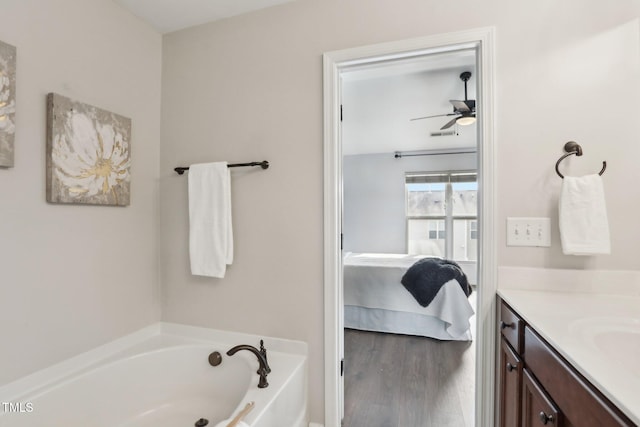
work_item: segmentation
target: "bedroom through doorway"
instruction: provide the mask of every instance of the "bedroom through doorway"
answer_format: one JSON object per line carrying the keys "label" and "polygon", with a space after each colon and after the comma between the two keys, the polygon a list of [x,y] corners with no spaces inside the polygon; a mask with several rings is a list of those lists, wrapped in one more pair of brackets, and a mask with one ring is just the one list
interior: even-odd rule
{"label": "bedroom through doorway", "polygon": [[478,131],[475,106],[478,98],[476,48],[461,49],[346,67],[340,72],[342,177],[342,304],[344,324],[344,427],[433,426],[470,427],[475,426],[476,328],[479,240],[478,223]]}

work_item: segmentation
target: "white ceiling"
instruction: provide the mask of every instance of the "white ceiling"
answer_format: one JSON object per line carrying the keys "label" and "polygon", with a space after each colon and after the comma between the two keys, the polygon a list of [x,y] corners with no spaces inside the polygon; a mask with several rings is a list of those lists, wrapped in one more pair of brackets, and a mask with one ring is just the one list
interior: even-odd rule
{"label": "white ceiling", "polygon": [[151,25],[159,32],[163,34],[198,25],[254,11],[296,0],[113,0],[117,3],[128,9],[134,14]]}
{"label": "white ceiling", "polygon": [[443,136],[434,136],[452,117],[440,117],[414,121],[410,118],[451,113],[453,108],[449,100],[464,100],[464,83],[459,77],[462,71],[472,71],[472,77],[468,84],[468,99],[476,99],[475,51],[469,50],[449,53],[424,55],[415,58],[396,60],[364,66],[356,66],[342,71],[342,102],[343,106],[342,145],[344,155],[436,150],[445,151],[476,147],[476,125],[465,126],[455,125],[446,131],[455,131],[455,135]]}

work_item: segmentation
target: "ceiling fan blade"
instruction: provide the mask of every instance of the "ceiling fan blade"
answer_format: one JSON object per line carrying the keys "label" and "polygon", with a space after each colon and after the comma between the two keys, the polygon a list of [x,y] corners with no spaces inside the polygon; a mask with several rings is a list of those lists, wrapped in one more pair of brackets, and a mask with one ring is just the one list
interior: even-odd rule
{"label": "ceiling fan blade", "polygon": [[455,100],[450,100],[450,103],[454,106],[454,110],[457,112],[461,112],[462,113],[467,112],[471,112],[471,110],[465,101]]}
{"label": "ceiling fan blade", "polygon": [[457,119],[457,117],[451,120],[442,127],[441,126],[440,130],[444,130],[449,128],[455,124]]}
{"label": "ceiling fan blade", "polygon": [[411,118],[410,121],[420,120],[423,119],[439,117],[443,117],[448,116],[457,115],[457,113],[451,113],[447,114],[443,114],[430,116],[419,117],[415,118]]}

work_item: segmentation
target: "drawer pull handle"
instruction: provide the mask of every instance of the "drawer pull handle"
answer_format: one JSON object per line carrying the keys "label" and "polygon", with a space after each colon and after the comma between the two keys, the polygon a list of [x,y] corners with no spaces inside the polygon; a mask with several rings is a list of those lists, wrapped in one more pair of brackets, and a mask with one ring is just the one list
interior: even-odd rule
{"label": "drawer pull handle", "polygon": [[506,368],[508,372],[512,372],[513,370],[517,369],[517,365],[512,365],[512,364],[508,362],[506,365]]}
{"label": "drawer pull handle", "polygon": [[554,419],[553,415],[548,415],[543,411],[541,411],[539,415],[539,418],[543,425],[547,425],[549,423],[554,423]]}
{"label": "drawer pull handle", "polygon": [[500,328],[503,330],[507,328],[515,328],[515,323],[508,323],[508,324],[503,321],[501,321],[500,324]]}

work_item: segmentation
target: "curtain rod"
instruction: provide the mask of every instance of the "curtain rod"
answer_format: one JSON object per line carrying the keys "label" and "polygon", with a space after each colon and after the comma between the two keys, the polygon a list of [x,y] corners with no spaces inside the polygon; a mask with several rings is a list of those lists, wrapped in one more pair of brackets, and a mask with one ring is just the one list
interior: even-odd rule
{"label": "curtain rod", "polygon": [[[264,169],[268,169],[269,167],[269,162],[265,160],[264,161],[258,162],[239,163],[235,164],[228,164],[227,167],[238,167],[257,166],[261,166],[263,170]],[[176,172],[180,175],[184,174],[185,171],[189,170],[189,167],[177,167],[173,169]]]}
{"label": "curtain rod", "polygon": [[398,159],[404,157],[423,156],[440,155],[463,154],[474,154],[478,151],[474,148],[472,149],[465,149],[445,151],[437,151],[435,150],[431,152],[418,153],[412,154],[403,154],[402,152],[396,151],[393,156]]}

